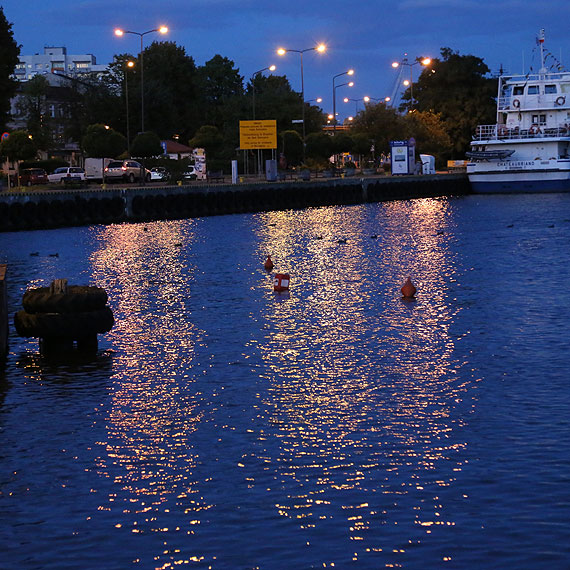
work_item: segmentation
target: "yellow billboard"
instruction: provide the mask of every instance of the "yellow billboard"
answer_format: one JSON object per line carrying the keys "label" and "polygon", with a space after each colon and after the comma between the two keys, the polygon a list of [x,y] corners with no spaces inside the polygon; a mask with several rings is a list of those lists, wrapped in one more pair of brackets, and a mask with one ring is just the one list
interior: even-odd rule
{"label": "yellow billboard", "polygon": [[276,120],[248,120],[246,121],[240,121],[240,149],[277,149],[277,137]]}

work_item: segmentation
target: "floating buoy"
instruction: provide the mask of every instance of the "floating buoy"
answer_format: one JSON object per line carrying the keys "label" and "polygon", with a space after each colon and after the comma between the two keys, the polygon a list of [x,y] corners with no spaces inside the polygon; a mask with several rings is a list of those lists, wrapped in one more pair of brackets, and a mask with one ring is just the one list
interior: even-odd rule
{"label": "floating buoy", "polygon": [[276,273],[274,277],[274,291],[281,292],[289,290],[290,278],[290,274],[284,274]]}
{"label": "floating buoy", "polygon": [[264,264],[264,267],[266,271],[270,271],[273,269],[274,265],[269,254]]}
{"label": "floating buoy", "polygon": [[414,297],[417,290],[416,288],[411,281],[411,277],[408,277],[407,280],[401,289],[401,292],[404,298],[409,299],[415,298]]}

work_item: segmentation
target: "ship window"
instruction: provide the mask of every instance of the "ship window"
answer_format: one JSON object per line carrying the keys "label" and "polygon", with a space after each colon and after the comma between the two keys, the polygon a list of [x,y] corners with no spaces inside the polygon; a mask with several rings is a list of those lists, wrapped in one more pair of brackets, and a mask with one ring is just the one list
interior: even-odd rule
{"label": "ship window", "polygon": [[513,95],[523,95],[524,93],[524,87],[522,86],[514,86],[513,91]]}
{"label": "ship window", "polygon": [[569,93],[570,91],[570,84],[561,84],[561,92],[564,93]]}
{"label": "ship window", "polygon": [[556,87],[556,85],[545,85],[545,94],[554,94],[557,92]]}
{"label": "ship window", "polygon": [[528,87],[528,94],[531,95],[535,95],[539,93],[539,89],[537,85],[532,85]]}
{"label": "ship window", "polygon": [[546,116],[545,114],[537,115],[539,114],[535,115],[532,115],[532,123],[535,124],[545,125],[546,123]]}

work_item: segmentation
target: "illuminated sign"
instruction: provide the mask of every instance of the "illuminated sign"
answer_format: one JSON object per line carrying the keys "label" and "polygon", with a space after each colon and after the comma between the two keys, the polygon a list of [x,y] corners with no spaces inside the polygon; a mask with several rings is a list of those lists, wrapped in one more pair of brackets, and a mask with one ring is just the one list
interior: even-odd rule
{"label": "illuminated sign", "polygon": [[277,149],[277,133],[276,120],[250,120],[248,121],[240,121],[240,149]]}

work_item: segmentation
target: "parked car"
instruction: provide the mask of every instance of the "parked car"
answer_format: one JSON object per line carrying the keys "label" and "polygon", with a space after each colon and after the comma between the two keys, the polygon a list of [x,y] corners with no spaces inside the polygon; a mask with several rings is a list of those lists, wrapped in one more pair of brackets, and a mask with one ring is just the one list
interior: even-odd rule
{"label": "parked car", "polygon": [[48,179],[49,183],[60,184],[65,184],[66,182],[77,181],[84,182],[86,179],[85,169],[78,167],[61,167],[54,170],[53,174],[48,174]]}
{"label": "parked car", "polygon": [[188,180],[196,180],[197,178],[197,173],[195,167],[196,166],[190,165],[182,175],[183,179]]}
{"label": "parked car", "polygon": [[172,175],[167,171],[165,167],[155,167],[150,170],[151,177],[151,181],[168,181]]}
{"label": "parked car", "polygon": [[42,184],[48,184],[48,179],[47,174],[45,170],[40,168],[31,168],[20,171],[19,175],[20,179],[20,185],[24,186],[28,186]]}
{"label": "parked car", "polygon": [[150,171],[144,168],[139,162],[129,159],[122,161],[116,161],[116,160],[109,162],[104,171],[106,179],[110,181],[115,180],[121,180],[132,183],[136,180],[140,180],[143,175],[146,181],[150,181],[151,177]]}

